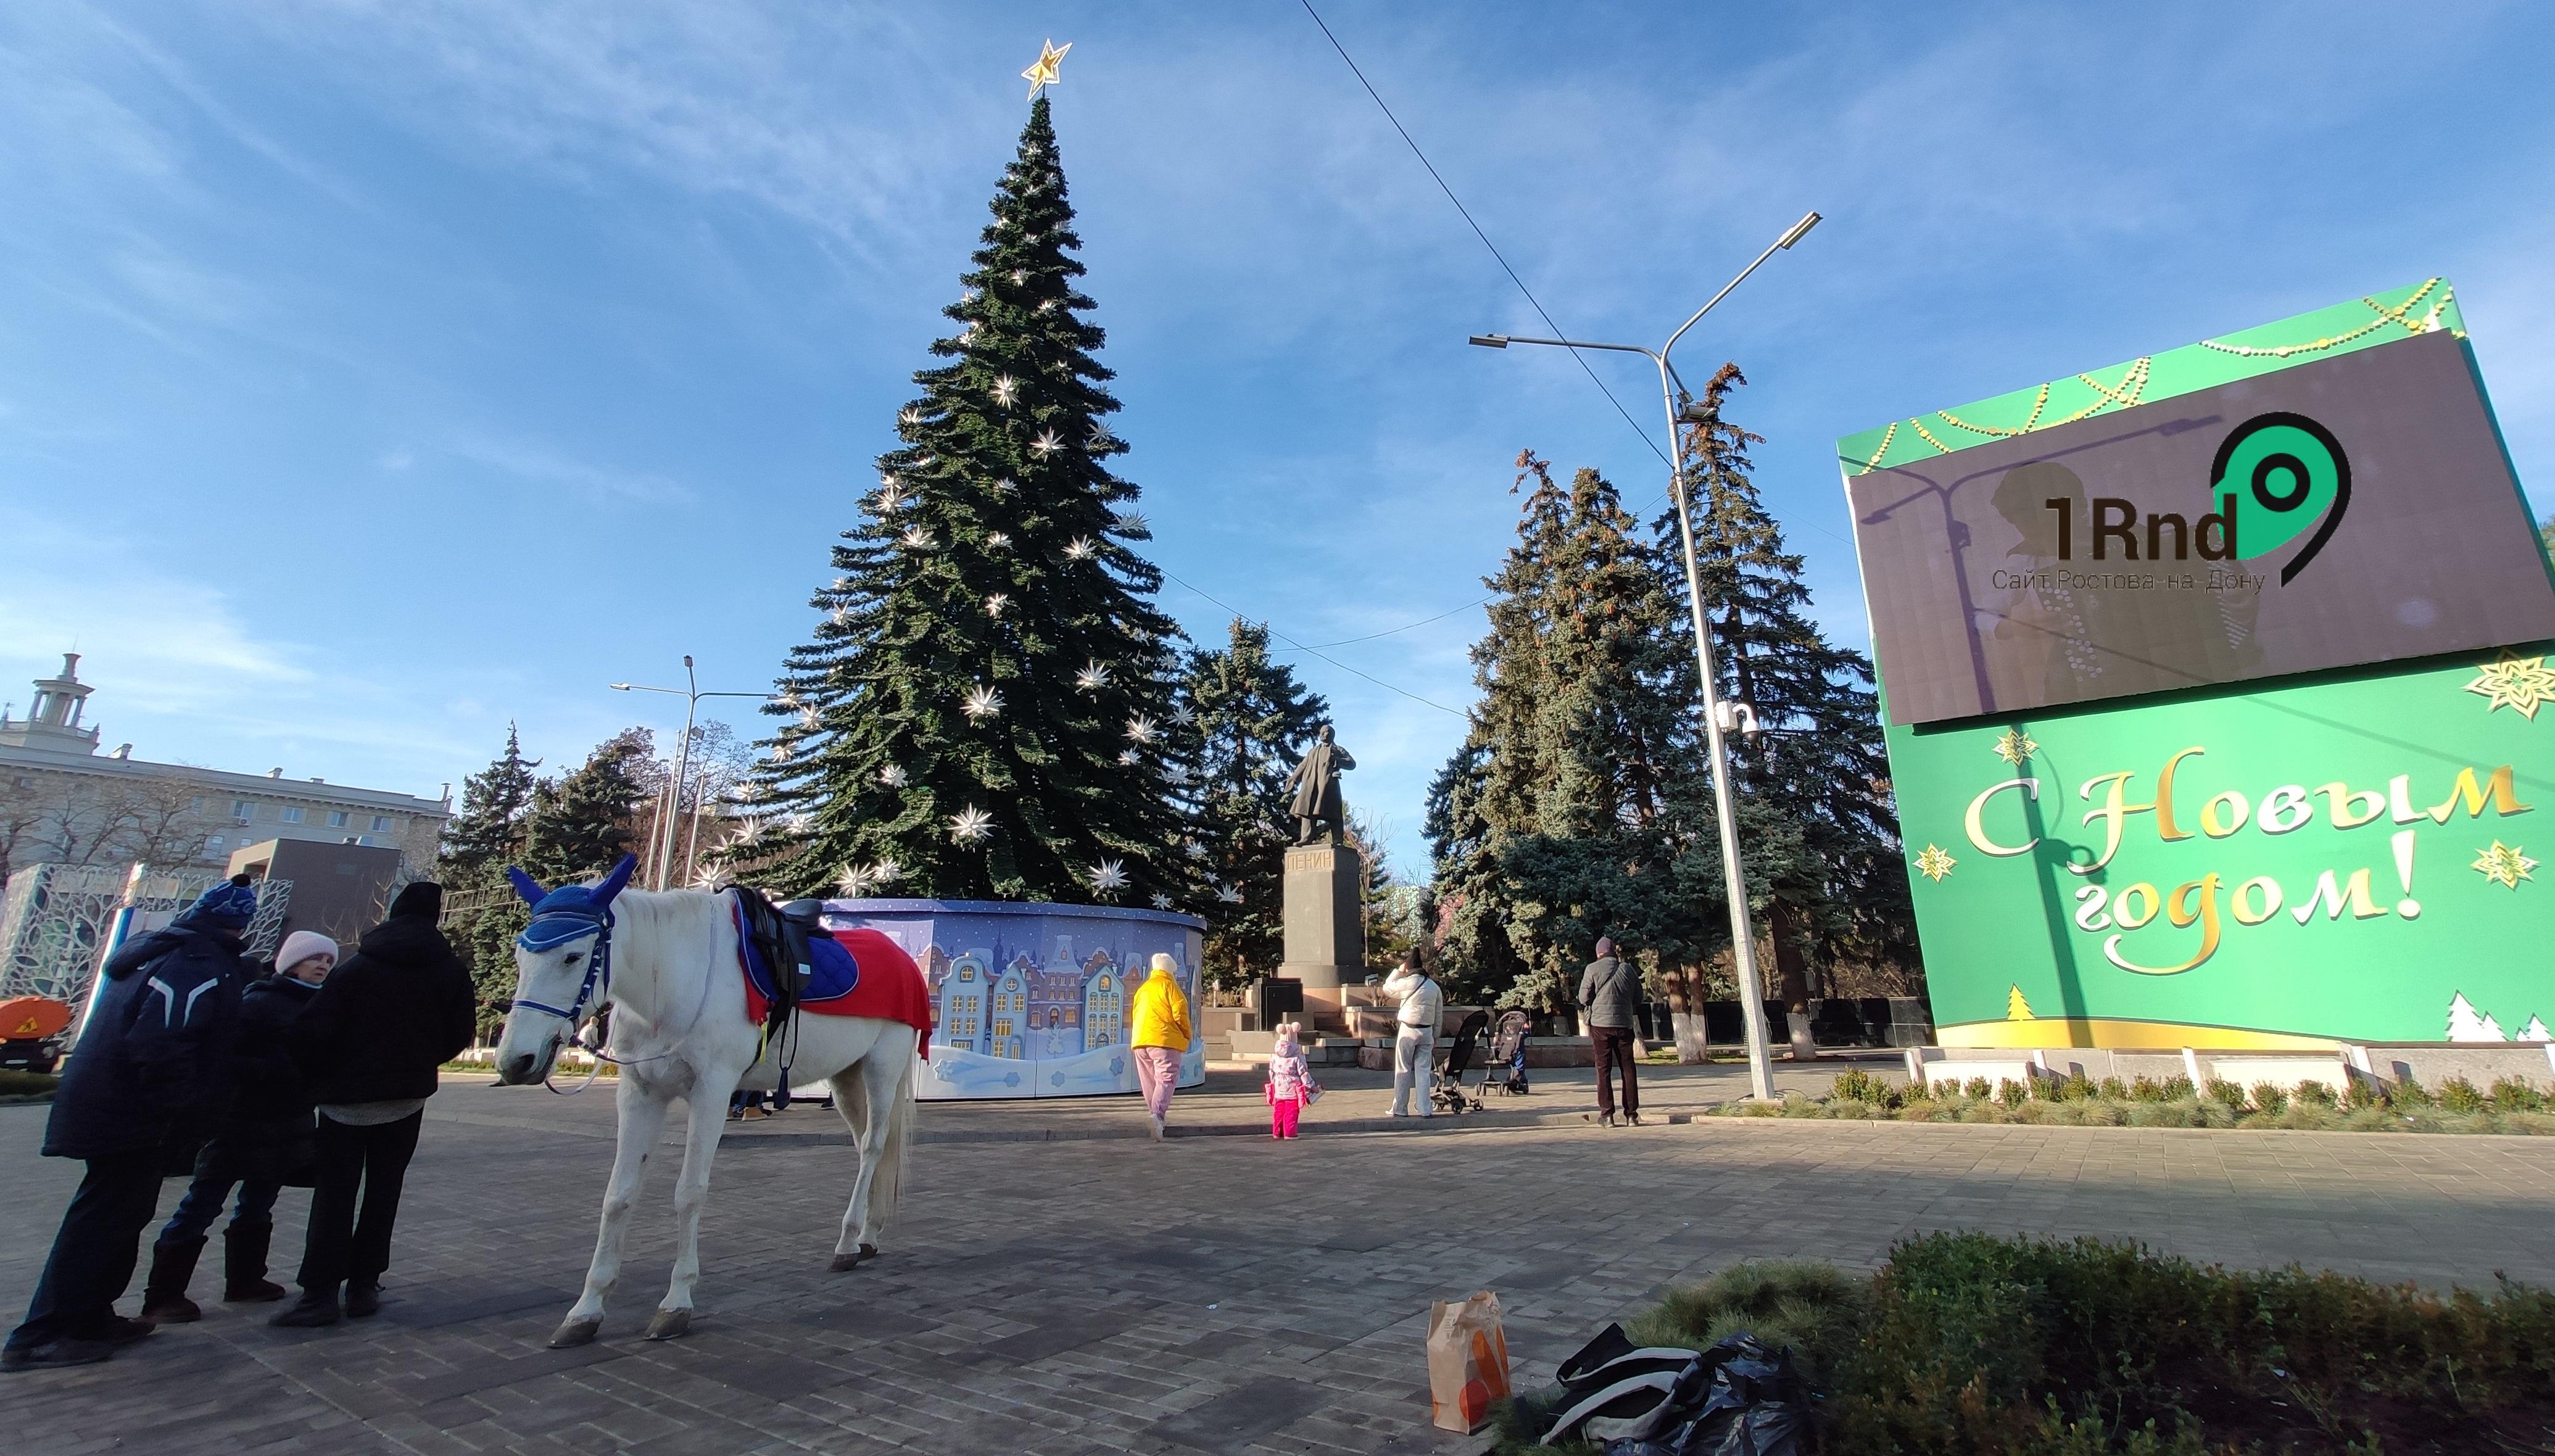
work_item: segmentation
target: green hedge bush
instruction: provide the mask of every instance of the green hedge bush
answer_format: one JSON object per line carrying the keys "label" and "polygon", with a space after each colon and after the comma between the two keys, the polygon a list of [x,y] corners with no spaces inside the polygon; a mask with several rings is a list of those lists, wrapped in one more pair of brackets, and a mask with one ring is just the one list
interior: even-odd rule
{"label": "green hedge bush", "polygon": [[[2501,1279],[2492,1292],[2433,1292],[2303,1271],[2232,1272],[2154,1254],[2135,1245],[1932,1233],[1900,1242],[1877,1274],[1861,1277],[1818,1263],[1744,1264],[1671,1295],[1628,1326],[1637,1343],[1704,1347],[1741,1330],[1791,1348],[1816,1392],[1820,1449],[1832,1456],[1992,1452],[2025,1456],[2216,1456],[2220,1453],[2437,1453],[2536,1449],[2555,1418],[2555,1294]],[[1528,1452],[1510,1412],[1498,1450]]]}

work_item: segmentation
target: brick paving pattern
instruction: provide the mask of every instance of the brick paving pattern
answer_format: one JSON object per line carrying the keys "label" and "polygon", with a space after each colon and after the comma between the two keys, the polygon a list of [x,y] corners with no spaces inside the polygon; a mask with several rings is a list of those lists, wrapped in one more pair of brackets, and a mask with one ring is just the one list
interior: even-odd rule
{"label": "brick paving pattern", "polygon": [[[2555,1191],[2555,1140],[1704,1121],[1602,1133],[1575,1120],[1587,1088],[1563,1072],[1539,1080],[1538,1110],[1416,1135],[1325,1133],[1323,1114],[1361,1117],[1369,1089],[1338,1073],[1303,1142],[1281,1148],[1244,1136],[1137,1142],[1127,1108],[929,1107],[885,1259],[846,1275],[823,1271],[850,1179],[850,1150],[811,1142],[827,1114],[796,1109],[725,1145],[703,1233],[704,1274],[693,1336],[668,1345],[639,1340],[670,1260],[669,1171],[655,1167],[601,1344],[562,1353],[541,1348],[581,1280],[609,1153],[609,1088],[579,1099],[454,1083],[431,1108],[381,1316],[311,1333],[268,1329],[264,1309],[208,1305],[203,1323],[170,1329],[101,1367],[0,1381],[0,1416],[16,1456],[101,1452],[733,1453],[756,1452],[1474,1452],[1486,1445],[1427,1425],[1421,1335],[1431,1299],[1497,1288],[1522,1384],[1535,1382],[1601,1323],[1740,1257],[1809,1256],[1868,1266],[1903,1233],[1944,1227],[2132,1237],[2193,1258],[2252,1266],[2298,1262],[2391,1279],[2483,1284],[2495,1273],[2555,1284],[2542,1211]],[[15,1319],[77,1166],[35,1156],[44,1109],[0,1107],[0,1302]],[[1208,1097],[1184,1094],[1174,1122],[1235,1124],[1258,1098],[1248,1075],[1227,1074]],[[1736,1075],[1721,1068],[1658,1076],[1660,1107],[1691,1106]],[[298,1244],[302,1194],[287,1194],[278,1253]],[[1048,1126],[1071,1131],[1066,1141],[1019,1142]],[[215,1284],[216,1242],[195,1292]]]}

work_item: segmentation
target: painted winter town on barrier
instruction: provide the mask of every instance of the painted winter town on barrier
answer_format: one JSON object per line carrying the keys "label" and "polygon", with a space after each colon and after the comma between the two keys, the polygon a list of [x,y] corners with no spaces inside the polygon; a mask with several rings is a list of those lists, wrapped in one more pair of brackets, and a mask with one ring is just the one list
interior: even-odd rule
{"label": "painted winter town on barrier", "polygon": [[[622,0],[201,7],[0,6],[0,174],[15,282],[0,292],[0,1276],[10,1456],[143,1450],[767,1452],[793,1449],[1634,1456],[2360,1456],[2555,1450],[2555,986],[2544,866],[2555,775],[2555,518],[2529,492],[2555,461],[2555,8],[2467,3],[2076,10],[1375,4],[1062,8],[1034,32],[1003,8]],[[2370,45],[2418,58],[2412,86],[2371,85]]]}

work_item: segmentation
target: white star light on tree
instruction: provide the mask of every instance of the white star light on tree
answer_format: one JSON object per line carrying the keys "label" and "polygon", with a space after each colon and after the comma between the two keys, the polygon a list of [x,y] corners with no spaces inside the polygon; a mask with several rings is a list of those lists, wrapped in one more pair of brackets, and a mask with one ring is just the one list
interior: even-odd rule
{"label": "white star light on tree", "polygon": [[1152,744],[1157,732],[1156,723],[1149,717],[1137,715],[1130,718],[1126,727],[1126,736],[1140,744]]}
{"label": "white star light on tree", "polygon": [[901,863],[892,858],[881,860],[871,868],[872,878],[882,886],[892,883],[902,875]]}
{"label": "white star light on tree", "polygon": [[814,815],[803,811],[788,814],[783,822],[791,832],[803,834],[814,824]]}
{"label": "white star light on tree", "polygon": [[1139,538],[1149,535],[1150,530],[1149,521],[1143,514],[1135,512],[1120,512],[1114,516],[1112,529],[1116,534]]}
{"label": "white star light on tree", "polygon": [[845,867],[835,881],[836,888],[849,898],[863,898],[868,892],[872,872],[865,867],[851,865]]}
{"label": "white star light on tree", "polygon": [[1035,453],[1042,457],[1061,447],[1062,441],[1051,427],[1044,431],[1030,445]]}
{"label": "white star light on tree", "polygon": [[1110,668],[1094,660],[1076,674],[1075,686],[1083,690],[1096,690],[1106,686],[1110,680]]}
{"label": "white star light on tree", "polygon": [[981,721],[999,714],[1003,706],[1003,701],[998,691],[990,685],[981,684],[969,689],[961,704],[961,711],[972,721]]}
{"label": "white star light on tree", "polygon": [[883,517],[895,513],[908,501],[897,478],[891,475],[883,478],[883,487],[877,499],[877,514]]}
{"label": "white star light on tree", "polygon": [[849,608],[841,606],[835,606],[828,614],[829,621],[836,626],[847,625],[851,619],[852,614]]}
{"label": "white star light on tree", "polygon": [[1019,391],[1018,381],[1008,374],[998,378],[993,387],[993,397],[998,405],[1008,408],[1016,403]]}
{"label": "white star light on tree", "polygon": [[1068,559],[1076,561],[1088,560],[1096,554],[1097,548],[1094,543],[1087,537],[1076,537],[1065,546],[1065,554]]}
{"label": "white star light on tree", "polygon": [[1196,860],[1205,858],[1208,852],[1204,846],[1195,840],[1189,840],[1184,843],[1183,852],[1189,859]]}
{"label": "white star light on tree", "polygon": [[738,828],[729,841],[732,847],[750,847],[756,844],[764,837],[765,826],[760,819],[749,817]]}
{"label": "white star light on tree", "polygon": [[1175,704],[1172,714],[1173,721],[1183,727],[1193,725],[1197,717],[1190,704],[1184,700]]}
{"label": "white star light on tree", "polygon": [[908,406],[900,412],[898,419],[901,425],[911,428],[920,424],[923,418],[919,409],[913,406]]}
{"label": "white star light on tree", "polygon": [[891,764],[882,769],[879,774],[880,782],[890,789],[901,789],[908,783],[909,777],[908,772],[903,766]]}
{"label": "white star light on tree", "polygon": [[937,463],[936,456],[926,453],[917,457],[913,463],[914,468],[921,469],[927,469]]}
{"label": "white star light on tree", "polygon": [[1227,904],[1242,904],[1243,896],[1235,887],[1226,886],[1218,889],[1216,897],[1219,902]]}
{"label": "white star light on tree", "polygon": [[694,890],[714,893],[723,891],[729,883],[729,877],[723,869],[713,865],[704,865],[693,876],[690,886]]}
{"label": "white star light on tree", "polygon": [[801,708],[799,715],[799,720],[802,727],[812,729],[816,727],[820,720],[820,715],[817,709],[812,706]]}
{"label": "white star light on tree", "polygon": [[927,528],[919,525],[908,528],[902,539],[902,544],[908,548],[919,550],[931,548],[934,545],[934,538]]}
{"label": "white star light on tree", "polygon": [[993,487],[994,492],[999,496],[1007,497],[1019,488],[1011,478],[1006,477],[997,481]]}
{"label": "white star light on tree", "polygon": [[1102,860],[1091,869],[1089,879],[1092,889],[1100,894],[1112,894],[1124,889],[1130,883],[1121,860]]}
{"label": "white star light on tree", "polygon": [[986,540],[987,546],[996,549],[1007,548],[1012,543],[1008,533],[998,531],[989,534]]}
{"label": "white star light on tree", "polygon": [[1172,901],[1167,895],[1157,893],[1152,897],[1152,905],[1158,910],[1167,910],[1171,909]]}
{"label": "white star light on tree", "polygon": [[1056,301],[1050,299],[1039,302],[1034,311],[1044,313],[1053,311],[1056,305]]}
{"label": "white star light on tree", "polygon": [[984,608],[988,616],[999,619],[1007,609],[1010,601],[1009,595],[1005,593],[994,593],[987,596],[984,603]]}
{"label": "white star light on tree", "polygon": [[1088,448],[1091,453],[1098,454],[1122,447],[1124,442],[1117,437],[1103,425],[1095,427],[1088,440]]}
{"label": "white star light on tree", "polygon": [[1119,755],[1118,762],[1121,766],[1134,767],[1141,763],[1141,756],[1137,750],[1131,748],[1124,751]]}
{"label": "white star light on tree", "polygon": [[978,806],[971,804],[950,819],[950,834],[955,842],[965,844],[979,842],[991,836],[993,825],[993,815]]}
{"label": "white star light on tree", "polygon": [[793,749],[791,743],[785,740],[775,743],[769,751],[770,760],[777,764],[786,764],[792,758]]}
{"label": "white star light on tree", "polygon": [[1015,269],[1011,275],[1011,281],[1016,285],[1026,284],[1028,275],[1025,270]]}

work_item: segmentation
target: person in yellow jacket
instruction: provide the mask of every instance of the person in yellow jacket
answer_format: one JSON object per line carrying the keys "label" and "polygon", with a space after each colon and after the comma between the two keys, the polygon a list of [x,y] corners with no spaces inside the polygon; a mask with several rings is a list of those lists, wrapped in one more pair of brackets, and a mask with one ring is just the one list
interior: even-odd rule
{"label": "person in yellow jacket", "polygon": [[1134,994],[1130,1008],[1131,1045],[1154,1141],[1161,1142],[1181,1060],[1192,1036],[1188,1003],[1177,979],[1177,965],[1168,953],[1154,954],[1150,973]]}

